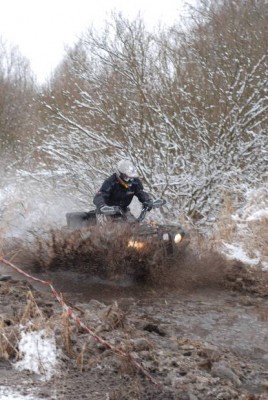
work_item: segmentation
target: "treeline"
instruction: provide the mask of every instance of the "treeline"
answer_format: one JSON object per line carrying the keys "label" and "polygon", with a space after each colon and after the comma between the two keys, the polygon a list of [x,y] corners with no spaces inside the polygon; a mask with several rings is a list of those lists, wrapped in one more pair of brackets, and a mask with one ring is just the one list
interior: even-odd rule
{"label": "treeline", "polygon": [[34,100],[35,94],[34,80],[29,66],[29,62],[22,56],[16,47],[11,47],[0,39],[0,122],[1,142],[0,140],[1,158],[4,152],[18,152],[22,146],[26,145],[27,138],[36,129],[35,122]]}
{"label": "treeline", "polygon": [[[264,183],[267,164],[267,1],[223,0],[215,2],[201,2],[185,19],[170,27],[148,32],[141,17],[131,21],[118,14],[108,21],[105,29],[100,33],[90,29],[80,39],[73,48],[69,50],[48,84],[37,93],[27,78],[24,85],[15,85],[20,96],[25,96],[24,100],[15,104],[14,109],[22,117],[21,130],[6,129],[4,147],[8,147],[14,138],[30,137],[36,147],[35,134],[39,139],[38,152],[43,167],[45,162],[56,173],[60,169],[62,187],[70,191],[70,186],[86,198],[94,191],[105,175],[110,173],[119,158],[126,155],[134,161],[145,185],[154,195],[166,197],[172,211],[176,214],[181,210],[195,219],[210,216],[216,216],[226,192],[240,196],[247,187],[253,187]],[[0,104],[0,116],[6,112]]]}

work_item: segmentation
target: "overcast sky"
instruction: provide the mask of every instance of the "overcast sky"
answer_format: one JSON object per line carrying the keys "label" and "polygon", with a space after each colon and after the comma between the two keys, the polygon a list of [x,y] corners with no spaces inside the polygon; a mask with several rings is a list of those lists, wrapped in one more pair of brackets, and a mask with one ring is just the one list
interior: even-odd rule
{"label": "overcast sky", "polygon": [[22,55],[30,60],[32,68],[39,82],[43,82],[50,74],[62,58],[66,44],[72,45],[85,29],[93,23],[96,27],[101,26],[105,19],[108,19],[112,10],[122,11],[123,16],[134,18],[140,12],[149,28],[153,27],[160,21],[166,24],[171,24],[182,11],[186,0],[64,0],[0,0],[0,36],[10,44],[19,46]]}

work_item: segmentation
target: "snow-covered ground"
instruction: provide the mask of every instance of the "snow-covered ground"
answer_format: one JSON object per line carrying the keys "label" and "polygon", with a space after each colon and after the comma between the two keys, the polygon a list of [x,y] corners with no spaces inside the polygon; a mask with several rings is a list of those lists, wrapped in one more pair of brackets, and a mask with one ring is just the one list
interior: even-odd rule
{"label": "snow-covered ground", "polygon": [[[18,370],[26,370],[34,373],[43,381],[49,381],[52,376],[57,373],[58,367],[59,367],[58,362],[59,351],[56,346],[55,338],[53,332],[44,329],[36,330],[32,330],[30,326],[26,327],[21,325],[20,330],[20,340],[18,346],[21,357],[21,359],[13,364],[14,368]],[[25,394],[6,386],[0,386],[0,400],[40,400],[33,394]]]}
{"label": "snow-covered ground", "polygon": [[[227,216],[224,227],[221,228],[219,247],[220,251],[228,257],[226,258],[239,260],[250,266],[258,266],[262,269],[268,271],[268,185],[255,190],[248,190],[245,201],[242,207],[233,212],[230,216]],[[229,233],[224,235],[224,231]]]}
{"label": "snow-covered ground", "polygon": [[26,327],[21,327],[19,347],[19,351],[22,356],[21,360],[20,360],[14,364],[14,367],[19,370],[28,370],[33,372],[39,375],[41,380],[49,380],[56,371],[58,362],[57,359],[57,351],[55,339],[53,332],[49,332],[44,329],[33,331],[32,330],[28,331]]}
{"label": "snow-covered ground", "polygon": [[22,394],[19,392],[11,388],[3,386],[1,386],[0,389],[0,400],[39,400],[40,398],[30,394]]}

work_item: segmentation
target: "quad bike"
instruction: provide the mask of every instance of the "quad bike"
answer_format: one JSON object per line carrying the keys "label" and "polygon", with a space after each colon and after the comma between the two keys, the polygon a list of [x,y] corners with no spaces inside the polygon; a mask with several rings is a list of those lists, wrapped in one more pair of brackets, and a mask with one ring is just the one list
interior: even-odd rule
{"label": "quad bike", "polygon": [[[132,248],[139,252],[145,252],[148,244],[154,241],[160,243],[167,256],[177,256],[189,243],[189,236],[180,225],[166,225],[149,222],[144,221],[148,211],[150,210],[144,205],[139,216],[136,218],[132,217],[130,221],[127,214],[120,207],[112,206],[106,206],[101,209],[102,216],[108,216],[111,221],[115,223],[126,223],[132,226],[131,227],[132,236],[128,239],[127,247]],[[88,212],[75,212],[66,214],[67,224],[67,228],[73,230],[86,229],[98,224],[98,220],[100,216],[96,209]],[[158,200],[153,200],[152,209],[156,209],[164,205],[166,201],[162,199],[156,199]]]}

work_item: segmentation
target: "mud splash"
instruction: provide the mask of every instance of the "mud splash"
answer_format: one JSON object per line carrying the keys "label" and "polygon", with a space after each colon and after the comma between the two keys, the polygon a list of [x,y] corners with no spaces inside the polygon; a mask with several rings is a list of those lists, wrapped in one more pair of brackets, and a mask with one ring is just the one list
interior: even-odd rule
{"label": "mud splash", "polygon": [[201,255],[192,245],[182,251],[174,257],[167,254],[159,241],[148,241],[142,250],[129,247],[128,243],[133,232],[128,227],[117,229],[113,227],[104,232],[97,227],[83,231],[51,231],[37,237],[30,241],[9,242],[4,245],[4,252],[6,258],[11,260],[23,269],[55,284],[59,291],[74,293],[90,293],[97,298],[99,293],[106,293],[105,297],[112,299],[112,292],[115,297],[129,293],[138,293],[142,297],[150,290],[181,290],[185,291],[217,289],[235,290],[244,293],[258,294],[264,297],[268,295],[268,274],[258,269],[248,268],[240,262],[227,260],[224,256],[208,248],[203,248]]}
{"label": "mud splash", "polygon": [[[57,392],[57,399],[99,399],[172,400],[183,399],[212,400],[218,399],[239,400],[257,399],[263,400],[267,399],[268,333],[268,274],[248,268],[240,263],[227,261],[224,257],[210,250],[204,251],[201,256],[191,247],[175,259],[164,258],[159,248],[148,247],[148,252],[142,257],[121,248],[127,236],[108,242],[97,241],[89,237],[80,237],[72,236],[73,244],[66,246],[66,239],[54,236],[54,240],[46,239],[27,246],[14,242],[6,253],[13,262],[39,278],[52,282],[57,291],[61,292],[67,304],[74,308],[86,322],[105,338],[135,355],[159,383],[159,387],[154,386],[135,371],[131,370],[126,362],[91,340],[75,325],[68,324],[68,342],[71,347],[61,361],[64,367],[60,378],[54,377],[47,387],[25,373],[18,373],[7,367],[6,359],[0,357],[1,378],[0,383],[15,387],[33,384],[37,394],[44,398],[52,398]],[[51,325],[51,319],[61,320],[62,309],[47,288],[32,282],[18,282],[21,277],[2,266],[2,273],[13,275],[13,280],[0,283],[0,306],[6,336],[16,327],[16,320],[23,312],[28,290],[35,291],[36,302]],[[126,265],[135,270],[141,261],[148,272],[146,279],[138,280],[128,273]],[[66,341],[66,324],[57,343]],[[104,266],[104,277],[97,273],[99,265]],[[62,328],[58,325],[56,331],[60,334]],[[99,250],[94,254],[96,246]]]}
{"label": "mud splash", "polygon": [[36,273],[47,273],[61,270],[79,273],[85,276],[96,277],[105,280],[113,280],[117,278],[128,277],[134,280],[153,281],[158,279],[158,274],[166,268],[170,262],[165,250],[158,239],[150,240],[150,238],[144,238],[143,244],[143,248],[137,248],[129,245],[133,236],[133,231],[128,226],[119,228],[113,227],[104,231],[98,227],[93,227],[89,230],[81,230],[72,232],[68,231],[51,231],[34,239],[32,242],[23,242],[19,243],[20,250],[18,254],[14,252],[14,243],[12,243],[8,249],[8,253],[12,254],[13,260],[23,266],[23,268]]}

